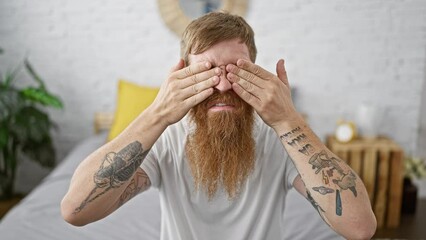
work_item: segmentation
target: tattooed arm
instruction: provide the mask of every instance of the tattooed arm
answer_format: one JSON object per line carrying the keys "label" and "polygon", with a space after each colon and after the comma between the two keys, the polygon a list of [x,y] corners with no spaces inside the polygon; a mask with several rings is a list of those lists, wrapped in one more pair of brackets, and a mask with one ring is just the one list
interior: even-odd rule
{"label": "tattooed arm", "polygon": [[291,99],[290,88],[283,60],[278,61],[276,69],[277,76],[250,62],[241,59],[237,61],[237,65],[230,64],[225,68],[229,72],[227,76],[232,83],[233,90],[244,100],[252,106],[269,126],[273,128],[280,138],[284,146],[294,163],[300,175],[296,177],[293,184],[296,189],[310,201],[313,206],[328,225],[344,237],[350,239],[371,239],[376,229],[376,222],[366,190],[361,180],[349,166],[329,150],[320,140],[295,110]]}
{"label": "tattooed arm", "polygon": [[340,159],[327,148],[301,118],[295,120],[276,127],[275,130],[280,136],[282,142],[288,153],[293,160],[300,174],[294,181],[293,186],[310,201],[313,206],[328,225],[341,235],[349,239],[370,239],[374,233],[376,228],[376,220],[371,208],[370,202],[366,190],[362,181],[356,174],[344,161]]}
{"label": "tattooed arm", "polygon": [[145,172],[139,167],[142,162],[149,151],[145,146],[150,147],[163,130],[160,124],[154,124],[154,117],[151,121],[147,116],[152,113],[148,109],[139,116],[120,136],[103,146],[88,156],[77,168],[72,178],[68,192],[64,197],[61,203],[61,212],[64,219],[68,222],[77,226],[81,226],[91,222],[96,221],[108,215],[114,211],[136,194],[149,188],[150,182]]}
{"label": "tattooed arm", "polygon": [[201,62],[185,67],[182,59],[172,70],[168,78],[163,84],[154,102],[131,123],[120,135],[91,154],[78,166],[71,180],[69,189],[61,203],[61,211],[63,218],[71,224],[80,226],[100,219],[108,215],[138,193],[148,189],[150,185],[150,180],[144,171],[139,167],[152,146],[167,127],[183,118],[191,108],[205,99],[213,93],[213,88],[218,82],[218,77],[221,73],[220,68],[213,68],[210,62]]}

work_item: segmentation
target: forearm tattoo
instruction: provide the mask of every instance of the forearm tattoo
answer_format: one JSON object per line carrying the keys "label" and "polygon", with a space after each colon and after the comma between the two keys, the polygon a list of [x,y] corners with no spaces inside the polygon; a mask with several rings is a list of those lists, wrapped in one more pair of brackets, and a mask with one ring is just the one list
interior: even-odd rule
{"label": "forearm tattoo", "polygon": [[[353,193],[354,197],[357,197],[356,182],[356,174],[350,170],[345,171],[341,166],[342,160],[328,155],[325,150],[318,152],[310,141],[309,137],[304,133],[302,127],[297,127],[283,134],[280,137],[284,144],[297,149],[302,154],[309,157],[308,163],[312,166],[313,171],[317,174],[321,174],[322,181],[324,185],[314,187],[311,189],[323,195],[335,193],[336,203],[336,215],[341,216],[343,211],[341,199],[341,192],[348,189]],[[320,213],[325,211],[316,203],[312,197],[311,193],[307,189],[307,198],[317,210]]]}
{"label": "forearm tattoo", "polygon": [[309,191],[308,189],[307,192],[307,198],[312,205],[317,211],[322,218],[323,216],[322,214],[325,212],[318,203],[314,200]]}
{"label": "forearm tattoo", "polygon": [[131,178],[142,162],[145,158],[149,150],[145,151],[144,150],[141,143],[137,141],[131,143],[117,153],[113,152],[108,153],[103,159],[98,171],[94,175],[93,179],[95,186],[85,200],[81,203],[79,207],[74,210],[74,214],[79,212],[89,203],[93,201],[107,192],[111,189],[120,187],[120,186]]}
{"label": "forearm tattoo", "polygon": [[121,206],[126,202],[141,192],[145,191],[150,185],[150,181],[149,178],[145,172],[143,172],[137,171],[129,184],[126,188],[125,190],[120,197],[118,204],[118,206]]}
{"label": "forearm tattoo", "polygon": [[298,149],[299,152],[304,154],[308,156],[314,152],[315,148],[309,143],[308,144],[308,139],[306,135],[303,133],[301,127],[297,127],[292,130],[288,132],[287,132],[280,136],[280,139],[290,146]]}

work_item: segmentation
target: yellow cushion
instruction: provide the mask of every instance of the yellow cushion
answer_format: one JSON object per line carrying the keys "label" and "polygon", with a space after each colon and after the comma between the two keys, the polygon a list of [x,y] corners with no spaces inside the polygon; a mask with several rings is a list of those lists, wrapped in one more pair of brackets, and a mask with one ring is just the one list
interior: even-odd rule
{"label": "yellow cushion", "polygon": [[117,101],[115,114],[113,123],[108,136],[108,142],[114,138],[122,132],[136,117],[152,103],[156,96],[159,90],[159,88],[146,87],[135,84],[124,80],[120,80],[118,86]]}

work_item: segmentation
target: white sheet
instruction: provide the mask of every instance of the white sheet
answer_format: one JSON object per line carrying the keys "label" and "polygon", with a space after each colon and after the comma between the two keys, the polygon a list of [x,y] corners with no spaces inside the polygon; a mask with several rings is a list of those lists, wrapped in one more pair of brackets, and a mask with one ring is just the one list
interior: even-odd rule
{"label": "white sheet", "polygon": [[[65,222],[60,215],[60,202],[67,190],[71,176],[78,164],[89,154],[105,142],[105,135],[98,135],[81,142],[45,180],[5,216],[0,224],[0,239],[5,240],[28,239],[44,240],[57,239],[88,239],[117,240],[121,239],[131,240],[135,239],[152,240],[160,238],[160,208],[157,190],[149,190],[137,196],[106,218],[83,227],[74,227]],[[309,202],[293,189],[289,194],[287,201],[283,227],[286,233],[286,239],[342,239],[325,224]]]}

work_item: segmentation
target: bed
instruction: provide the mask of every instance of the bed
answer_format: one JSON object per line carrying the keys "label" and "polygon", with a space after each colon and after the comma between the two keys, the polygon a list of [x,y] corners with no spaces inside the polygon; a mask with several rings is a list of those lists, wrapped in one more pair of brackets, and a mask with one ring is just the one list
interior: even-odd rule
{"label": "bed", "polygon": [[[74,227],[63,220],[60,213],[60,202],[67,190],[71,176],[81,160],[104,143],[107,135],[105,131],[92,136],[78,144],[57,167],[44,179],[42,183],[9,212],[0,222],[0,239],[4,240],[27,239],[38,239],[42,240],[59,239],[100,239],[104,240],[137,239],[145,240],[160,239],[160,233],[161,217],[158,191],[151,189],[135,197],[111,215],[101,220],[83,227]],[[285,239],[343,239],[328,227],[309,203],[293,189],[288,195],[284,219]],[[108,116],[101,117],[97,122],[95,129],[99,130],[108,125]]]}

